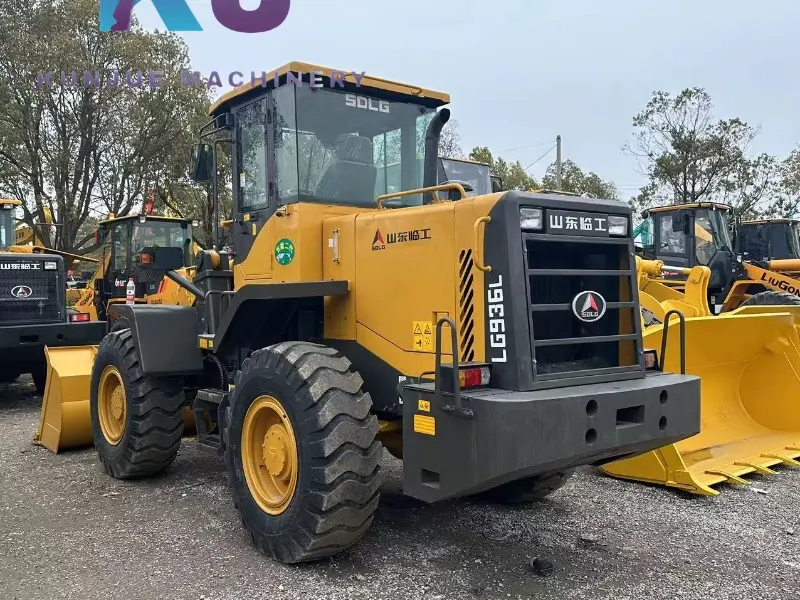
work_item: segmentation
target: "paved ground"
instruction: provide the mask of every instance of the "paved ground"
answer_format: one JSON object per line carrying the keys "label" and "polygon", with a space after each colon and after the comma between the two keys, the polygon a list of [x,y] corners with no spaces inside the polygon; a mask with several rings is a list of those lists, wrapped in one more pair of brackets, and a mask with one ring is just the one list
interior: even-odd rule
{"label": "paved ground", "polygon": [[[686,497],[667,490],[619,482],[585,468],[549,500],[527,508],[502,508],[468,500],[425,507],[401,496],[401,463],[386,457],[387,480],[375,523],[363,542],[345,554],[314,566],[286,567],[256,553],[243,532],[230,499],[221,462],[199,451],[193,439],[187,439],[173,468],[159,480],[122,483],[103,475],[92,449],[55,456],[31,443],[41,404],[28,381],[0,389],[0,599],[5,600],[120,600],[442,599],[499,599],[508,598],[620,600],[675,599],[787,600],[800,597],[800,470],[783,469],[781,476],[756,480],[751,488],[727,488],[716,499]],[[535,574],[529,563],[536,557],[551,561],[555,568],[548,578]]]}

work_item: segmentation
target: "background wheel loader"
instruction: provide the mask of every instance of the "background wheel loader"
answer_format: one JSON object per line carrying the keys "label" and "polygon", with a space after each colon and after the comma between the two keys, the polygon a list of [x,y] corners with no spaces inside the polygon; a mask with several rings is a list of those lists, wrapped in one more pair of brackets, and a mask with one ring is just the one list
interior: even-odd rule
{"label": "background wheel loader", "polygon": [[[664,283],[681,290],[687,269],[697,266],[708,266],[711,275],[708,284],[710,306],[715,314],[732,310],[752,296],[766,291],[783,292],[800,298],[800,259],[755,260],[748,254],[735,252],[727,216],[729,206],[715,203],[697,203],[650,208],[644,213],[645,221],[636,229],[641,241],[641,254],[643,258],[661,260],[665,274]],[[737,238],[742,247],[749,248],[760,254],[766,249],[753,241],[752,221]],[[789,237],[787,245],[798,245],[793,227],[786,227],[785,232]],[[769,303],[775,300],[775,294],[769,294],[764,301]],[[761,303],[762,299],[752,299],[751,303]]]}
{"label": "background wheel loader", "polygon": [[[152,257],[144,248],[179,248],[183,257],[183,265],[177,272],[183,277],[187,277],[194,264],[195,255],[200,249],[192,236],[192,220],[155,215],[140,214],[120,217],[111,216],[98,224],[97,237],[103,248],[102,259],[92,279],[92,285],[75,291],[76,297],[73,305],[76,310],[88,315],[90,320],[108,320],[110,305],[126,302],[126,288],[129,278],[133,278],[136,289],[136,303],[153,304],[171,304],[183,306],[192,306],[195,300],[194,296],[176,284],[162,272],[146,267]],[[109,330],[126,328],[125,320],[114,319],[112,314],[112,319],[108,321]]]}
{"label": "background wheel loader", "polygon": [[[358,87],[351,76],[322,67],[293,62],[277,70],[281,85],[238,89],[218,100],[191,156],[194,180],[216,180],[217,144],[233,143],[233,253],[210,250],[200,253],[192,280],[171,274],[197,301],[194,307],[145,304],[111,306],[109,312],[128,319],[130,329],[108,333],[82,374],[92,376],[83,396],[89,399],[95,448],[107,473],[123,479],[156,475],[170,466],[180,446],[187,382],[201,382],[193,404],[201,446],[224,457],[235,506],[258,549],[288,564],[335,555],[358,541],[369,527],[380,497],[382,444],[404,460],[404,493],[427,502],[485,493],[513,502],[542,497],[566,480],[574,467],[632,456],[687,438],[700,431],[698,377],[657,371],[657,350],[645,349],[641,336],[629,207],[621,202],[518,192],[468,196],[460,183],[437,184],[438,135],[449,117],[448,95],[365,75]],[[184,264],[178,248],[153,248],[150,269],[175,269]],[[379,171],[399,161],[401,190],[389,193],[377,184]],[[308,85],[311,72],[323,80],[322,88]],[[286,85],[301,72],[303,85]],[[216,432],[206,429],[207,416],[217,424]],[[439,193],[456,193],[457,200],[439,198]],[[676,355],[685,349],[674,335]]]}
{"label": "background wheel loader", "polygon": [[104,334],[105,323],[82,323],[77,315],[67,309],[65,297],[66,284],[65,280],[64,253],[52,251],[36,245],[16,246],[15,211],[21,203],[16,199],[0,198],[0,383],[12,382],[25,373],[30,373],[39,394],[45,394],[46,368],[45,346],[65,346],[98,343]]}
{"label": "background wheel loader", "polygon": [[[103,321],[111,332],[129,328],[127,318],[115,316],[109,309],[114,305],[126,302],[126,287],[130,277],[134,279],[137,304],[193,306],[196,297],[169,277],[186,278],[194,267],[195,251],[201,249],[192,236],[192,220],[144,214],[116,218],[113,214],[98,224],[97,239],[102,245],[102,256],[90,286],[73,291],[77,296],[72,307],[79,315],[74,319],[84,321]],[[89,372],[102,335],[89,346],[50,347],[46,349],[49,367],[48,378],[52,391],[45,396],[38,428],[33,439],[55,453],[92,446],[93,441],[87,391],[89,384]],[[181,266],[171,274],[153,264],[153,252],[162,248],[174,249],[181,258]],[[196,431],[193,412],[186,408],[184,433],[193,435]],[[187,389],[188,398],[193,398],[192,391]]]}

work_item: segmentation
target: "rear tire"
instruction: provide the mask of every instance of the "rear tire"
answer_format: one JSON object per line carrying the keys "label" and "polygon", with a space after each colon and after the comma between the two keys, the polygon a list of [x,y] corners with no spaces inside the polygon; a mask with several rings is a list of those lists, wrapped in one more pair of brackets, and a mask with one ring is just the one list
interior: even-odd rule
{"label": "rear tire", "polygon": [[[377,439],[378,419],[371,413],[371,397],[362,390],[363,380],[345,357],[332,348],[305,342],[286,342],[253,352],[237,374],[225,425],[225,459],[235,504],[255,546],[262,552],[284,563],[306,562],[338,554],[361,539],[369,527],[378,504],[382,475],[379,464],[383,447]],[[254,413],[268,405],[269,420],[256,428]],[[274,439],[280,440],[279,448],[271,444]]]}
{"label": "rear tire", "polygon": [[[106,473],[118,479],[132,479],[160,474],[172,464],[178,452],[184,427],[183,413],[185,404],[182,379],[178,378],[160,378],[143,376],[138,349],[134,346],[130,329],[106,335],[98,349],[91,376],[90,407],[94,444]],[[117,422],[110,419],[108,415],[114,416],[107,399],[107,393],[113,396],[116,391]]]}
{"label": "rear tire", "polygon": [[750,306],[781,305],[785,306],[790,305],[800,305],[800,297],[794,295],[786,292],[769,290],[752,295],[746,300],[740,304],[740,307],[745,306]]}
{"label": "rear tire", "polygon": [[30,372],[34,385],[39,396],[43,397],[45,392],[47,372],[47,364],[38,364],[31,367],[31,372]]}
{"label": "rear tire", "polygon": [[11,383],[15,382],[17,380],[21,373],[14,370],[5,370],[0,372],[0,384],[4,384]]}
{"label": "rear tire", "polygon": [[543,499],[562,487],[574,473],[574,468],[562,471],[539,475],[510,482],[485,492],[485,497],[492,501],[505,504],[527,503]]}

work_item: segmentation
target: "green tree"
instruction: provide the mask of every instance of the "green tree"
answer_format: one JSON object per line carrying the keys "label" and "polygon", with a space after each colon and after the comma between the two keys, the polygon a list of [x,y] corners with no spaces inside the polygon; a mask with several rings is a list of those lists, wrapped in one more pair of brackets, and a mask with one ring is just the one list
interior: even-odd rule
{"label": "green tree", "polygon": [[[167,180],[174,181],[188,166],[188,143],[210,99],[208,89],[181,86],[181,71],[190,69],[187,46],[174,34],[144,32],[135,21],[130,32],[123,35],[98,31],[98,0],[7,0],[0,4],[0,73],[5,83],[0,89],[0,190],[23,201],[24,221],[34,227],[44,208],[51,210],[57,226],[38,231],[45,245],[69,252],[91,251],[94,238],[85,226],[91,218],[103,218],[109,212],[124,216],[141,204],[147,192]],[[112,86],[115,71],[121,73],[121,85]]]}
{"label": "green tree", "polygon": [[639,160],[640,170],[650,181],[630,203],[639,210],[650,205],[704,201],[717,201],[731,204],[735,217],[751,217],[770,212],[780,173],[779,165],[775,158],[768,155],[753,156],[749,146],[757,134],[757,130],[738,118],[717,119],[710,95],[704,88],[686,88],[675,96],[663,91],[654,92],[646,107],[633,118],[634,134],[632,141],[622,148]]}
{"label": "green tree", "polygon": [[[619,199],[619,192],[613,182],[604,180],[593,172],[585,173],[577,164],[570,160],[562,161],[561,177],[561,190],[574,193],[593,198],[612,199]],[[557,166],[554,161],[547,169],[542,181],[542,187],[546,189],[557,190]]]}
{"label": "green tree", "polygon": [[474,147],[469,155],[469,159],[489,165],[491,175],[500,177],[503,181],[504,189],[511,190],[521,190],[525,191],[534,189],[540,187],[536,181],[524,168],[519,161],[511,163],[499,157],[495,158],[487,147]]}

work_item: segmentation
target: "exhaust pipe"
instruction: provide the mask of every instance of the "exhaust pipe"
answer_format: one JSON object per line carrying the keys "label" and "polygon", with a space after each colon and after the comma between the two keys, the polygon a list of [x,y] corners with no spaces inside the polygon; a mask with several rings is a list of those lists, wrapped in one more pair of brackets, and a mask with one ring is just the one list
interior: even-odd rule
{"label": "exhaust pipe", "polygon": [[[449,121],[450,115],[450,109],[444,108],[437,112],[427,127],[425,143],[423,179],[423,188],[432,187],[438,185],[438,149],[441,131],[444,125]],[[435,194],[426,195],[426,197],[423,201],[424,205],[430,203],[428,196],[432,196]]]}

